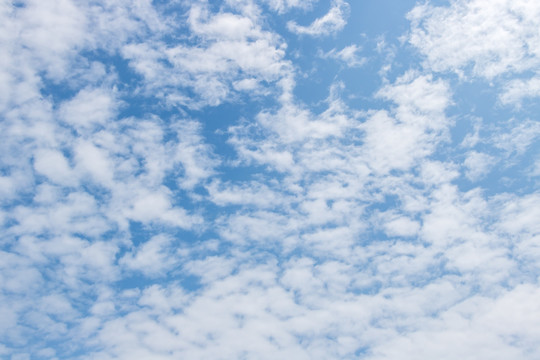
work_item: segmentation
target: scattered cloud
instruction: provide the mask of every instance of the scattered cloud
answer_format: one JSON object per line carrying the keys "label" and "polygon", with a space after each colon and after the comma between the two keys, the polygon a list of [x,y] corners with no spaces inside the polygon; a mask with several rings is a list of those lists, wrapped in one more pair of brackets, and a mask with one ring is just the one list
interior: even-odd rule
{"label": "scattered cloud", "polygon": [[320,54],[324,58],[329,58],[334,59],[340,61],[344,63],[349,67],[359,67],[365,64],[367,60],[366,58],[358,56],[358,54],[362,49],[358,46],[353,44],[344,48],[340,50],[333,49],[328,52]]}
{"label": "scattered cloud", "polygon": [[318,2],[318,0],[265,0],[268,4],[271,9],[281,14],[285,12],[295,8],[306,9],[311,8],[312,4]]}
{"label": "scattered cloud", "polygon": [[504,92],[500,96],[500,100],[502,104],[513,104],[519,107],[523,101],[528,98],[534,98],[540,96],[540,79],[536,76],[529,79],[523,80],[513,80],[509,82],[505,87]]}
{"label": "scattered cloud", "polygon": [[287,22],[287,27],[290,31],[300,35],[319,36],[326,36],[334,34],[343,29],[347,23],[346,19],[349,13],[349,4],[342,0],[333,0],[331,9],[323,16],[313,21],[310,25],[306,26],[299,25],[293,21]]}
{"label": "scattered cloud", "polygon": [[466,154],[466,158],[463,163],[466,169],[466,176],[469,180],[474,181],[478,180],[487,175],[492,167],[496,161],[494,157],[486,154],[473,151],[471,151]]}
{"label": "scattered cloud", "polygon": [[492,141],[493,141],[494,146],[505,151],[508,155],[515,154],[524,154],[540,135],[540,123],[529,119],[518,121],[514,119],[510,121],[495,134]]}
{"label": "scattered cloud", "polygon": [[445,5],[419,4],[400,14],[388,14],[390,27],[407,16],[411,30],[404,35],[389,31],[355,46],[359,30],[370,34],[370,22],[344,26],[362,11],[385,10],[377,3],[319,2],[327,14],[312,16],[317,1],[265,0],[168,2],[138,1],[23,1],[0,4],[0,186],[0,356],[11,359],[56,358],[87,359],[228,359],[245,358],[344,359],[442,358],[539,359],[540,195],[538,191],[540,130],[533,100],[537,95],[539,6],[529,1],[456,0]]}
{"label": "scattered cloud", "polygon": [[492,79],[506,73],[519,73],[537,69],[540,59],[536,44],[540,40],[536,28],[536,20],[540,10],[540,6],[525,0],[517,1],[498,1],[496,6],[479,0],[459,0],[453,2],[448,6],[434,6],[430,4],[417,5],[407,16],[412,23],[409,39],[410,43],[426,56],[426,65],[436,71],[450,71]]}
{"label": "scattered cloud", "polygon": [[[147,92],[155,94],[167,104],[197,108],[208,105],[216,106],[235,97],[235,90],[240,92],[256,90],[263,83],[272,83],[280,79],[289,70],[290,65],[284,58],[285,44],[281,42],[278,36],[262,29],[257,20],[245,15],[223,12],[213,14],[209,12],[206,5],[196,3],[190,8],[187,19],[190,32],[201,40],[199,47],[187,44],[169,45],[161,41],[125,45],[122,49],[122,53],[136,72],[145,78]],[[179,88],[188,88],[195,92],[197,96],[187,98]]]}

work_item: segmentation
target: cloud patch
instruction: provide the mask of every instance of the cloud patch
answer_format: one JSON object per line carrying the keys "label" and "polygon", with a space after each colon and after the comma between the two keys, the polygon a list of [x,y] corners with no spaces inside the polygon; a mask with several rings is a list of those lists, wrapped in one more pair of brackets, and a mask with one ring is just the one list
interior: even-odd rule
{"label": "cloud patch", "polygon": [[343,29],[347,23],[346,19],[347,19],[349,11],[349,7],[348,3],[342,0],[333,0],[331,9],[325,15],[314,20],[310,25],[304,26],[300,25],[293,21],[287,22],[287,27],[290,31],[300,35],[319,36],[326,36],[334,34]]}

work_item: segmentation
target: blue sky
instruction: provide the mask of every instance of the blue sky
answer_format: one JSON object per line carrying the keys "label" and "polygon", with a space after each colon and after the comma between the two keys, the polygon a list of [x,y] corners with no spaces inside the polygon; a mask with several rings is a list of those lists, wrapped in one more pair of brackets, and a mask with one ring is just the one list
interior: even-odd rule
{"label": "blue sky", "polygon": [[529,0],[376,1],[316,0],[131,1],[9,0],[0,2],[0,357],[12,360],[45,359],[531,359],[540,359],[540,152],[540,33],[540,3]]}

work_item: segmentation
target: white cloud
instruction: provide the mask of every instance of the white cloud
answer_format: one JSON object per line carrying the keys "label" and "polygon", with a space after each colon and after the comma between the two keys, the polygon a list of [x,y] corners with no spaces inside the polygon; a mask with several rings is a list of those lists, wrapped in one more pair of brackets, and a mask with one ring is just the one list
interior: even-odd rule
{"label": "white cloud", "polygon": [[411,219],[405,216],[400,216],[396,214],[384,214],[383,216],[384,222],[385,220],[383,227],[385,231],[389,236],[400,237],[411,237],[417,235],[420,229],[420,225],[418,222]]}
{"label": "white cloud", "polygon": [[16,207],[10,217],[18,223],[13,229],[17,235],[36,234],[44,234],[49,232],[60,235],[74,233],[83,233],[90,237],[99,236],[108,230],[109,226],[99,211],[96,199],[91,195],[82,191],[75,191],[59,197],[52,203],[45,203],[40,206],[21,206]]}
{"label": "white cloud", "polygon": [[499,227],[506,232],[513,235],[527,234],[529,236],[533,236],[540,233],[540,224],[535,220],[540,213],[540,207],[538,200],[540,195],[537,192],[529,195],[521,197],[501,197],[501,202],[500,206],[502,206],[500,217]]}
{"label": "white cloud", "polygon": [[[431,358],[485,358],[496,359],[519,358],[534,358],[538,352],[534,344],[534,340],[538,335],[538,329],[535,323],[538,316],[538,308],[532,304],[537,289],[532,286],[524,285],[504,293],[500,297],[495,299],[477,296],[463,303],[448,310],[438,319],[427,320],[425,324],[426,329],[396,336],[391,342],[382,344],[373,350],[374,355],[370,359],[385,359],[398,357],[404,359]],[[519,326],[515,325],[516,318],[524,320]],[[461,346],[454,346],[457,342]]]}
{"label": "white cloud", "polygon": [[454,180],[459,177],[459,173],[456,166],[452,163],[447,162],[433,161],[427,160],[421,163],[420,176],[424,184],[429,185],[438,186],[442,184],[448,183]]}
{"label": "white cloud", "polygon": [[257,80],[253,78],[249,78],[251,79],[244,79],[234,82],[233,85],[234,89],[238,91],[246,91],[255,90],[259,85]]}
{"label": "white cloud", "polygon": [[106,150],[96,146],[90,142],[82,140],[80,140],[75,148],[75,155],[76,165],[80,170],[82,172],[88,175],[97,182],[105,186],[111,186],[114,174],[113,171],[114,166],[112,161],[109,157]]}
{"label": "white cloud", "polygon": [[370,115],[368,120],[360,126],[366,132],[363,147],[371,168],[378,173],[385,173],[393,169],[406,170],[413,166],[419,160],[432,153],[436,145],[444,139],[449,123],[444,114],[446,107],[451,103],[448,85],[440,80],[433,80],[431,76],[416,75],[409,73],[400,78],[395,84],[390,84],[384,87],[378,92],[379,96],[394,101],[397,105],[392,114],[385,111],[378,111]]}
{"label": "white cloud", "polygon": [[79,7],[70,0],[60,1],[30,1],[22,7],[16,10],[21,22],[24,26],[18,34],[22,43],[30,49],[30,53],[34,56],[33,60],[37,62],[39,67],[43,67],[52,78],[59,79],[65,76],[69,61],[78,50],[84,47],[88,36],[86,31],[87,19]]}
{"label": "white cloud", "polygon": [[83,130],[97,126],[102,126],[113,119],[115,115],[115,110],[118,105],[113,94],[103,89],[87,89],[82,90],[72,99],[63,103],[60,108],[59,113],[61,119],[78,130]]}
{"label": "white cloud", "polygon": [[262,35],[260,29],[249,17],[228,13],[219,13],[211,16],[205,7],[196,6],[192,6],[189,12],[189,17],[190,27],[193,32],[208,39],[241,40],[251,37],[258,37]]}
{"label": "white cloud", "polygon": [[177,261],[177,256],[174,252],[174,247],[172,246],[173,240],[165,235],[157,235],[144,242],[143,242],[135,249],[121,258],[119,262],[127,268],[131,270],[139,271],[148,276],[163,276],[167,270],[169,270],[174,266]]}
{"label": "white cloud", "polygon": [[145,189],[134,189],[122,195],[131,197],[130,201],[126,201],[127,209],[123,209],[123,215],[130,219],[145,223],[149,223],[156,222],[188,229],[203,221],[199,216],[191,215],[184,209],[180,207],[175,207],[170,200],[171,194],[164,186],[156,191],[149,191]]}
{"label": "white cloud", "polygon": [[448,71],[479,76],[491,79],[505,73],[519,73],[530,70],[535,70],[540,64],[540,52],[537,45],[540,41],[540,36],[537,31],[540,8],[538,3],[525,0],[514,1],[506,0],[498,0],[494,2],[488,2],[481,0],[459,0],[453,2],[448,6],[434,6],[430,4],[417,5],[407,16],[412,23],[409,41],[426,56],[426,65],[436,71]]}
{"label": "white cloud", "polygon": [[272,207],[284,203],[286,199],[285,195],[281,193],[277,193],[267,186],[263,184],[254,182],[244,184],[236,185],[228,183],[221,183],[214,181],[206,187],[212,202],[222,206],[231,205],[251,205],[256,206],[261,209]]}
{"label": "white cloud", "polygon": [[[207,105],[216,106],[223,102],[234,99],[234,90],[243,91],[252,91],[255,85],[264,82],[273,83],[290,72],[290,64],[284,60],[285,44],[274,34],[262,29],[259,18],[245,15],[223,12],[213,14],[203,5],[197,3],[191,5],[188,15],[189,29],[202,40],[199,46],[180,45],[170,46],[160,41],[150,43],[132,44],[124,46],[122,52],[124,57],[129,60],[132,67],[146,79],[148,92],[158,96],[173,105],[185,105],[196,108]],[[198,95],[199,99],[185,97],[178,87],[193,89]]]}
{"label": "white cloud", "polygon": [[340,50],[333,49],[328,52],[321,55],[324,58],[329,58],[337,60],[345,63],[349,67],[359,67],[365,64],[367,59],[358,55],[362,48],[354,44],[346,47]]}
{"label": "white cloud", "polygon": [[476,224],[479,219],[473,216],[469,216],[472,210],[477,210],[480,215],[485,209],[485,205],[475,192],[463,195],[464,199],[462,199],[455,185],[448,184],[444,184],[433,192],[429,207],[430,211],[424,217],[423,221],[422,234],[425,239],[438,245],[444,247],[459,239],[464,236],[473,237],[481,235],[478,231],[474,230]]}
{"label": "white cloud", "polygon": [[464,147],[473,147],[477,145],[480,141],[481,140],[480,135],[480,131],[482,127],[482,119],[480,118],[474,118],[472,119],[473,125],[473,132],[466,135],[460,145]]}
{"label": "white cloud", "polygon": [[199,277],[204,284],[212,284],[219,280],[229,277],[233,271],[237,268],[237,263],[238,259],[228,259],[218,256],[210,256],[203,259],[190,261],[185,264],[184,269]]}
{"label": "white cloud", "polygon": [[281,14],[291,9],[296,8],[306,9],[312,6],[312,4],[319,0],[265,0],[268,4],[272,10],[276,11]]}
{"label": "white cloud", "polygon": [[540,96],[540,78],[536,76],[529,79],[521,80],[512,80],[508,82],[505,86],[504,92],[500,96],[500,101],[504,104],[513,104],[519,107],[524,99],[530,98],[534,98]]}
{"label": "white cloud", "polygon": [[509,155],[515,154],[520,155],[526,152],[529,148],[540,135],[540,123],[536,121],[528,120],[530,119],[519,121],[517,119],[513,119],[505,126],[500,128],[494,135],[492,141],[494,146],[505,151]]}
{"label": "white cloud", "polygon": [[315,20],[308,26],[303,26],[299,25],[295,22],[291,21],[287,23],[287,26],[290,31],[300,35],[321,36],[327,36],[338,32],[344,28],[347,23],[346,19],[349,13],[349,4],[342,0],[332,0],[332,6],[327,14]]}
{"label": "white cloud", "polygon": [[36,152],[34,159],[34,167],[38,173],[44,175],[54,183],[62,185],[75,185],[79,182],[74,173],[65,156],[59,150],[45,149],[41,149]]}
{"label": "white cloud", "polygon": [[178,139],[178,143],[174,150],[174,159],[183,166],[184,175],[178,180],[182,188],[191,189],[216,173],[215,168],[219,163],[210,146],[205,143],[205,139],[201,135],[201,124],[194,121],[179,121],[174,126]]}
{"label": "white cloud", "polygon": [[465,174],[468,179],[472,181],[476,181],[482,178],[490,172],[492,166],[496,163],[496,159],[494,157],[487,154],[474,151],[469,151],[466,155],[463,165],[465,166],[466,170]]}

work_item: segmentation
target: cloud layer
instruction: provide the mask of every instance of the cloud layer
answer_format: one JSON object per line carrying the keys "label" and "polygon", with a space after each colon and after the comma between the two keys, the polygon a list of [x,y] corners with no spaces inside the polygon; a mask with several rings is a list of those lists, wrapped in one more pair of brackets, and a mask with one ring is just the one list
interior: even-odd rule
{"label": "cloud layer", "polygon": [[540,128],[532,99],[537,98],[537,32],[540,7],[530,2],[455,0],[444,6],[417,5],[398,16],[409,19],[408,30],[397,39],[364,37],[361,45],[353,21],[369,6],[341,1],[225,1],[219,2],[27,1],[0,4],[0,110],[0,245],[0,356],[10,359],[397,359],[536,359],[540,357],[540,285],[540,220],[539,165]]}

